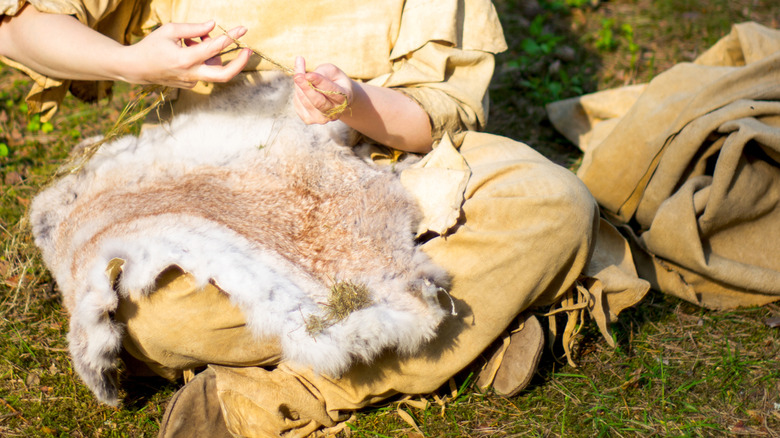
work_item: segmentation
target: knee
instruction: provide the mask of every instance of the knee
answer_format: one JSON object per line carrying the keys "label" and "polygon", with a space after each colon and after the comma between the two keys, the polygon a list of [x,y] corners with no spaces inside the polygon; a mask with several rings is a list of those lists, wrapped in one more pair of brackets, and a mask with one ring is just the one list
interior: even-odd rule
{"label": "knee", "polygon": [[478,219],[480,223],[520,230],[537,231],[539,235],[556,236],[558,240],[580,241],[584,235],[589,241],[598,213],[597,204],[585,185],[573,172],[552,162],[525,144],[500,137],[477,148],[465,151],[464,155],[472,170],[472,176],[466,194],[464,209],[467,224],[470,219]]}
{"label": "knee", "polygon": [[596,202],[592,195],[582,181],[571,172],[560,167],[561,174],[558,189],[555,194],[558,200],[557,207],[562,222],[568,224],[566,228],[576,236],[588,236],[590,240],[594,231],[594,227],[598,219],[598,207]]}

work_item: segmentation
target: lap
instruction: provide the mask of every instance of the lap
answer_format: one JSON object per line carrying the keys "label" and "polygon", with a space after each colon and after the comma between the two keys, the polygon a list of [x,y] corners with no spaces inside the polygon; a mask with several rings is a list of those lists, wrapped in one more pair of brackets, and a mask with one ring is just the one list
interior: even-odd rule
{"label": "lap", "polygon": [[[479,133],[466,133],[459,150],[471,170],[459,223],[449,235],[434,237],[423,244],[423,250],[452,275],[451,295],[455,301],[458,316],[450,318],[442,325],[438,337],[426,350],[412,358],[398,358],[389,353],[379,361],[386,361],[381,387],[376,386],[377,379],[366,379],[365,372],[373,367],[355,367],[353,382],[373,382],[363,392],[376,393],[387,390],[418,393],[432,390],[471,361],[504,330],[514,317],[528,307],[554,302],[575,280],[587,260],[595,215],[595,204],[586,189],[571,172],[554,164],[528,146],[503,137]],[[161,287],[142,300],[123,299],[116,317],[127,325],[126,348],[131,354],[162,370],[175,370],[199,366],[209,363],[233,366],[274,365],[281,357],[278,341],[255,339],[246,327],[245,317],[224,292],[213,286],[197,287],[188,274],[172,269],[161,281]]]}

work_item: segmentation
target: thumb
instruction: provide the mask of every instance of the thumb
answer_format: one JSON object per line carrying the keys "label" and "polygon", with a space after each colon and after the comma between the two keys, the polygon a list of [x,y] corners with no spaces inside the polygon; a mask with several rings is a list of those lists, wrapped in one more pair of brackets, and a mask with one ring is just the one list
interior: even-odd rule
{"label": "thumb", "polygon": [[297,74],[305,74],[306,72],[305,68],[306,66],[305,59],[301,56],[296,56],[295,60],[294,69],[294,73]]}

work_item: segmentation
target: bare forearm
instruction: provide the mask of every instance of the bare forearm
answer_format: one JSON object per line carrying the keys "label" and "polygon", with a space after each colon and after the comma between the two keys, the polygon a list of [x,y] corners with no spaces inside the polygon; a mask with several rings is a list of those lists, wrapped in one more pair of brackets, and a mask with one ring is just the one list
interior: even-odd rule
{"label": "bare forearm", "polygon": [[232,40],[243,35],[247,30],[240,26],[230,30],[228,34],[212,39],[207,35],[214,27],[214,22],[165,24],[136,44],[125,46],[87,27],[71,16],[42,13],[27,5],[20,13],[13,17],[4,17],[0,29],[0,54],[23,64],[44,75],[62,79],[97,80],[120,80],[132,83],[144,84],[153,83],[177,87],[192,87],[200,80],[218,82],[228,81],[242,70],[252,53],[247,49],[242,50],[236,58],[226,65],[221,64],[219,54]]}
{"label": "bare forearm", "polygon": [[[323,124],[338,119],[364,135],[380,143],[409,152],[425,153],[431,150],[432,146],[431,128],[428,116],[419,104],[397,90],[369,85],[351,79],[340,69],[332,64],[322,64],[312,72],[306,72],[304,57],[297,57],[295,64],[295,95],[293,101],[296,112],[306,124]],[[339,111],[346,101],[348,105],[344,111]],[[330,114],[335,110],[336,114]]]}
{"label": "bare forearm", "polygon": [[28,5],[16,17],[5,17],[0,27],[0,54],[23,64],[44,75],[60,78],[92,80],[112,80],[121,78],[116,70],[119,63],[117,58],[123,46],[116,42],[86,27],[73,17],[65,15],[40,13]]}
{"label": "bare forearm", "polygon": [[393,89],[374,86],[366,84],[354,82],[352,101],[347,109],[340,118],[347,125],[378,142],[394,148],[410,152],[423,153],[430,152],[432,143],[430,119],[423,109],[413,100],[404,94]]}

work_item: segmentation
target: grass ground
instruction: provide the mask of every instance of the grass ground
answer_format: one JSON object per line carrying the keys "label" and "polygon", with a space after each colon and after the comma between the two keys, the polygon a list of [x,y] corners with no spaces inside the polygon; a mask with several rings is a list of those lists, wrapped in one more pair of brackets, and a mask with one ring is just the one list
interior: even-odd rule
{"label": "grass ground", "polygon": [[[585,330],[577,348],[578,369],[569,366],[547,351],[529,389],[509,400],[478,392],[466,371],[428,401],[427,409],[414,408],[412,403],[397,403],[360,412],[350,424],[352,436],[442,436],[465,437],[512,436],[780,436],[780,332],[763,323],[767,318],[780,316],[778,305],[726,312],[708,311],[653,291],[640,305],[623,313],[614,328],[618,348],[609,349],[593,326]],[[0,436],[131,437],[155,436],[166,403],[176,386],[157,380],[123,381],[125,401],[119,409],[99,405],[73,372],[66,350],[67,321],[54,284],[33,247],[23,217],[31,199],[78,140],[106,131],[135,90],[127,86],[118,88],[114,102],[96,107],[69,100],[51,124],[27,118],[24,97],[30,82],[7,67],[0,67],[0,232],[3,241],[0,264]],[[728,31],[732,23],[753,20],[778,29],[780,6],[775,0],[621,0],[597,3],[586,0],[497,0],[510,50],[499,56],[493,85],[490,130],[531,144],[553,160],[570,168],[577,167],[580,153],[552,130],[544,115],[544,103],[605,88],[646,81],[676,63],[691,60]]]}

